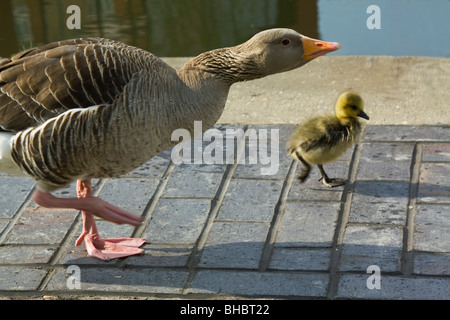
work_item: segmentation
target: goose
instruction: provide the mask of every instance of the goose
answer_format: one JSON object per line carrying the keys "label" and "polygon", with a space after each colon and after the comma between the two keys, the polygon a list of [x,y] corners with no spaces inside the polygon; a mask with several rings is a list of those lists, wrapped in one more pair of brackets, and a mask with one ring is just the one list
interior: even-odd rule
{"label": "goose", "polygon": [[302,170],[298,178],[302,182],[306,181],[311,169],[311,165],[317,165],[320,171],[323,184],[329,187],[337,187],[345,184],[347,180],[339,178],[329,178],[323,168],[323,164],[334,161],[340,157],[343,153],[360,139],[362,126],[358,118],[359,117],[369,120],[368,115],[363,111],[364,105],[363,100],[359,94],[350,91],[346,91],[340,95],[335,104],[335,114],[318,116],[305,121],[304,123],[298,126],[288,141],[287,146],[288,154],[303,164]]}
{"label": "goose", "polygon": [[[230,87],[234,83],[258,78],[295,69],[322,55],[340,48],[338,43],[321,41],[304,36],[291,29],[277,28],[259,32],[242,44],[205,52],[191,59],[178,71],[150,52],[117,41],[101,38],[83,38],[59,41],[26,50],[0,63],[0,170],[12,174],[24,174],[35,180],[34,201],[42,207],[75,209],[81,211],[83,219],[83,230],[75,245],[79,245],[84,241],[88,255],[107,261],[144,253],[140,247],[145,243],[145,239],[122,238],[118,239],[101,239],[93,216],[118,224],[140,225],[142,221],[140,217],[93,196],[91,179],[117,177],[131,171],[162,151],[174,145],[170,135],[175,129],[184,128],[193,133],[194,121],[202,121],[203,131],[213,126],[222,114]],[[54,196],[52,192],[77,180],[77,198],[61,198]]]}

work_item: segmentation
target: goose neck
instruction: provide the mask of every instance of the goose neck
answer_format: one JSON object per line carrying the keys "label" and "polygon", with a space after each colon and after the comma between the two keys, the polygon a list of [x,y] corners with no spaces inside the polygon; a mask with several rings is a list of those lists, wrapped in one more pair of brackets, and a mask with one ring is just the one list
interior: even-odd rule
{"label": "goose neck", "polygon": [[180,70],[181,74],[185,73],[188,74],[192,72],[206,79],[210,78],[229,86],[236,82],[256,79],[265,76],[258,65],[245,50],[244,46],[238,45],[240,46],[217,49],[203,53],[192,59]]}

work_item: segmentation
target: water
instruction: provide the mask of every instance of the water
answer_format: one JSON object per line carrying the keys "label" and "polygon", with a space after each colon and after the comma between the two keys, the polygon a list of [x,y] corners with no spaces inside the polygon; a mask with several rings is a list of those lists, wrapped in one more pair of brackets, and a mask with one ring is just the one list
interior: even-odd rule
{"label": "water", "polygon": [[[62,0],[3,0],[0,14],[0,56],[8,56],[25,48],[63,39],[79,37],[104,37],[118,40],[146,49],[159,56],[193,56],[210,49],[238,44],[246,40],[258,31],[275,27],[288,27],[314,38],[340,42],[342,49],[330,55],[391,55],[396,56],[413,55],[443,57],[450,57],[450,0],[258,0]],[[68,29],[66,22],[71,14],[65,12],[70,4],[80,7],[81,29]],[[372,20],[374,11],[366,12],[369,5],[377,5],[380,11],[379,19]],[[379,29],[369,29],[367,23],[368,18],[374,24],[379,23]]]}

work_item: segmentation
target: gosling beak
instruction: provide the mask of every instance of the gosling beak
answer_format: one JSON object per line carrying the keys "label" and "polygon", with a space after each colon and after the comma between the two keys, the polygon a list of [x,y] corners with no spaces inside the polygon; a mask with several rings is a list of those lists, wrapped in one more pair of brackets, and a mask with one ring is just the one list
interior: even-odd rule
{"label": "gosling beak", "polygon": [[369,116],[363,111],[359,111],[361,112],[356,116],[358,116],[367,120],[369,120]]}
{"label": "gosling beak", "polygon": [[342,47],[336,42],[327,42],[314,39],[308,37],[302,36],[301,40],[303,44],[304,52],[303,58],[306,60],[311,60],[327,53],[332,52],[337,50]]}

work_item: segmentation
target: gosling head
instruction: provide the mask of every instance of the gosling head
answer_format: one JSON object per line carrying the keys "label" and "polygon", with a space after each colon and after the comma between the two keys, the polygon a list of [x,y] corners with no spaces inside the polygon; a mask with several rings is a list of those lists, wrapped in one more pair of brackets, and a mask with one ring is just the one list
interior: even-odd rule
{"label": "gosling head", "polygon": [[340,45],[335,42],[327,42],[314,39],[304,36],[293,30],[284,28],[279,28],[275,29],[271,29],[260,32],[244,43],[236,47],[237,50],[245,62],[252,64],[266,75],[283,72],[295,69],[320,56],[339,49]]}
{"label": "gosling head", "polygon": [[352,119],[359,117],[369,120],[368,115],[363,111],[364,107],[364,103],[362,98],[357,93],[351,92],[343,92],[339,97],[336,103],[335,107],[336,117],[342,122],[346,122]]}

